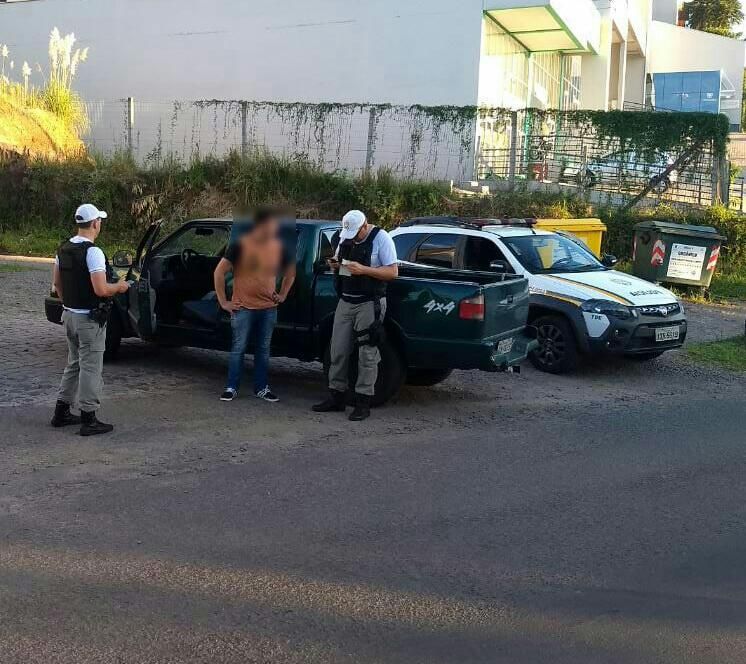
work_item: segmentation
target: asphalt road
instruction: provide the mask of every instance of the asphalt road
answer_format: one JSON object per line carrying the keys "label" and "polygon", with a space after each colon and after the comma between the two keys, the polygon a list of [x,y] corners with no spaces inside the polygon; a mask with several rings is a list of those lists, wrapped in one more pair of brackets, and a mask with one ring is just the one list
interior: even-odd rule
{"label": "asphalt road", "polygon": [[[324,389],[319,366],[273,360],[272,384],[283,400],[275,406],[244,397],[229,405],[217,401],[226,366],[224,355],[191,350],[161,351],[135,341],[125,345],[118,363],[107,366],[105,416],[118,426],[113,436],[87,440],[46,425],[65,354],[61,330],[44,322],[38,304],[48,283],[48,270],[0,274],[0,660],[1,664],[116,662],[352,662],[633,664],[746,661],[746,398],[744,377],[693,365],[679,352],[646,365],[619,362],[588,367],[572,378],[547,377],[528,369],[519,376],[460,373],[435,389],[405,389],[398,401],[356,427],[338,415],[322,417],[307,410]],[[691,313],[694,338],[713,338],[743,329],[743,312],[693,307]]]}

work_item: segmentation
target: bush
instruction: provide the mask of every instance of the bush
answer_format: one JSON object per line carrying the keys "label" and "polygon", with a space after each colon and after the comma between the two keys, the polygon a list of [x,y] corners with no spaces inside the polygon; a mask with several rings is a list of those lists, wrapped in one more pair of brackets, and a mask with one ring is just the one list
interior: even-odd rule
{"label": "bush", "polygon": [[500,193],[487,197],[461,197],[453,195],[445,184],[398,180],[387,170],[356,178],[344,173],[327,173],[302,158],[287,159],[259,152],[245,157],[235,153],[222,158],[208,157],[185,163],[170,158],[141,167],[126,154],[84,157],[62,161],[31,160],[15,156],[0,159],[0,235],[22,230],[26,237],[35,232],[49,241],[68,234],[77,205],[89,201],[108,211],[107,241],[135,241],[150,222],[162,217],[172,226],[192,217],[241,215],[258,204],[269,203],[289,206],[302,218],[340,218],[349,208],[362,208],[374,222],[389,228],[412,216],[443,214],[483,217],[529,217],[568,218],[598,216],[607,224],[606,250],[624,260],[631,259],[633,228],[637,222],[651,218],[714,226],[728,238],[723,250],[722,269],[739,270],[746,268],[746,221],[722,206],[687,212],[667,206],[623,213],[609,208],[595,209],[580,198],[557,194],[517,191]]}

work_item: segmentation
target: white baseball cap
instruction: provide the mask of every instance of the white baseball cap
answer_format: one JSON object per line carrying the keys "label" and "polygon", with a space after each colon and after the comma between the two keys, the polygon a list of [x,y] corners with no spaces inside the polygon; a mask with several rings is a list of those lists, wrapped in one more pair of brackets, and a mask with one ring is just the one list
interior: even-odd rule
{"label": "white baseball cap", "polygon": [[350,240],[355,237],[366,222],[366,217],[364,213],[358,210],[352,210],[343,217],[342,224],[342,229],[340,237],[340,241]]}
{"label": "white baseball cap", "polygon": [[105,211],[98,210],[93,204],[84,204],[77,208],[75,215],[75,220],[77,224],[83,224],[99,219],[106,219],[108,215]]}

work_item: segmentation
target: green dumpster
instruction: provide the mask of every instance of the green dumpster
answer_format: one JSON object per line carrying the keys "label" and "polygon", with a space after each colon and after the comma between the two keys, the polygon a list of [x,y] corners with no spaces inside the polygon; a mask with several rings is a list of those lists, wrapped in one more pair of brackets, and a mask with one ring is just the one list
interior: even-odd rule
{"label": "green dumpster", "polygon": [[717,233],[717,229],[707,226],[686,225],[673,222],[651,220],[635,224],[633,263],[633,272],[636,276],[655,283],[670,283],[709,287],[718,261],[722,242],[725,238]]}

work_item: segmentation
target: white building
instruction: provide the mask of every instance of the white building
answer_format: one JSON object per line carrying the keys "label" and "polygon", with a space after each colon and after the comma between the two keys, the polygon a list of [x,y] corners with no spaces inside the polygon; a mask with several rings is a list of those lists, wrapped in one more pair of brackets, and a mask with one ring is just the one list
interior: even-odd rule
{"label": "white building", "polygon": [[[0,43],[7,43],[16,62],[46,63],[48,32],[56,25],[63,33],[74,31],[81,44],[90,47],[90,59],[80,69],[75,88],[96,108],[93,141],[115,144],[122,139],[121,108],[114,102],[130,96],[147,105],[147,112],[158,118],[158,136],[172,111],[172,100],[260,100],[294,102],[346,102],[432,105],[610,109],[656,106],[662,109],[724,111],[734,127],[740,125],[745,44],[676,26],[679,0],[274,0],[0,0]],[[149,129],[142,121],[136,130],[146,136],[145,152],[155,140],[155,119]],[[367,116],[360,132],[364,154]]]}

